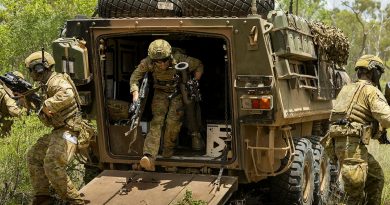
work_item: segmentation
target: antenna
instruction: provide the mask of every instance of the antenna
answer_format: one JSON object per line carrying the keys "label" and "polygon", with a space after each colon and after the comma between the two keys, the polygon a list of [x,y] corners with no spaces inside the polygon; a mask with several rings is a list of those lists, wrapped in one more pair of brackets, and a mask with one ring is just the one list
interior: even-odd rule
{"label": "antenna", "polygon": [[251,5],[251,11],[252,15],[257,15],[257,7],[256,0],[252,0]]}
{"label": "antenna", "polygon": [[41,49],[42,55],[41,53],[42,57],[42,63],[43,65],[45,61],[44,52],[44,47],[42,47]]}

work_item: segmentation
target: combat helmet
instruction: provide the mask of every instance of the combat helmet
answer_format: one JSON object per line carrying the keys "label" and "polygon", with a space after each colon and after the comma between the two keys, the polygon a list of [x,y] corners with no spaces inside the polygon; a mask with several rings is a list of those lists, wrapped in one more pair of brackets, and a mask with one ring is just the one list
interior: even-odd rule
{"label": "combat helmet", "polygon": [[[55,63],[54,59],[51,54],[50,54],[47,52],[43,52],[43,54],[42,53],[42,51],[37,51],[29,55],[25,60],[25,64],[26,68],[31,69],[35,67],[35,66],[40,67],[44,67],[47,69],[51,69]],[[36,71],[38,72],[42,71],[43,72],[42,68],[41,68]],[[42,54],[44,57],[44,59],[42,62]]]}
{"label": "combat helmet", "polygon": [[169,57],[171,57],[172,49],[171,45],[166,41],[162,39],[158,39],[156,40],[155,40],[151,43],[150,44],[148,50],[148,55],[152,60],[156,60],[165,59]]}
{"label": "combat helmet", "polygon": [[378,56],[370,55],[362,55],[357,61],[355,65],[355,71],[361,68],[369,70],[369,71],[376,67],[382,72],[384,72],[385,67],[383,62]]}

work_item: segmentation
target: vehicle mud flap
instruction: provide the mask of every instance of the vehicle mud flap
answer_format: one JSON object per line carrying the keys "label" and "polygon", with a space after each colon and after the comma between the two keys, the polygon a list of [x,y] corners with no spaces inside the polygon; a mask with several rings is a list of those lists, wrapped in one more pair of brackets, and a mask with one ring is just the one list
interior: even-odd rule
{"label": "vehicle mud flap", "polygon": [[225,204],[233,193],[238,189],[238,178],[230,176],[221,176],[221,185],[218,191],[213,182],[217,179],[217,176],[211,175],[182,174],[134,171],[105,170],[79,191],[85,200],[90,201],[90,204],[124,205],[129,204],[135,205],[140,204],[170,204],[175,205],[183,199],[189,190],[192,194],[192,199],[199,201],[203,201],[209,205],[214,205]]}

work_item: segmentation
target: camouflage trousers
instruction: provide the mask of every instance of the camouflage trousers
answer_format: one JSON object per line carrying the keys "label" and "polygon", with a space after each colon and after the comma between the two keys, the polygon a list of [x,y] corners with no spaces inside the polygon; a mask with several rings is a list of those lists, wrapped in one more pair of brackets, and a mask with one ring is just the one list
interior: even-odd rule
{"label": "camouflage trousers", "polygon": [[363,204],[372,205],[377,205],[381,204],[381,197],[384,184],[384,174],[380,165],[368,151],[365,145],[361,144],[359,137],[343,137],[335,137],[335,152],[340,163],[340,174],[344,189],[348,195],[348,200],[347,205],[359,205]]}
{"label": "camouflage trousers", "polygon": [[161,134],[162,134],[162,128],[165,122],[165,129],[163,137],[163,150],[172,150],[176,144],[176,140],[180,131],[183,119],[184,112],[182,107],[183,107],[182,97],[180,94],[169,101],[168,97],[171,93],[164,92],[158,89],[155,89],[152,104],[152,108],[153,118],[150,124],[150,130],[145,139],[143,153],[151,155],[154,159],[157,155],[159,150]]}
{"label": "camouflage trousers", "polygon": [[66,129],[56,129],[40,138],[38,140],[27,153],[27,160],[30,176],[31,183],[34,190],[34,196],[45,195],[49,195],[49,186],[50,184],[61,198],[71,204],[84,204],[84,203],[75,187],[67,174],[66,169],[69,162],[76,150],[77,145],[66,139],[63,137],[70,134],[74,136],[74,133],[70,132]]}

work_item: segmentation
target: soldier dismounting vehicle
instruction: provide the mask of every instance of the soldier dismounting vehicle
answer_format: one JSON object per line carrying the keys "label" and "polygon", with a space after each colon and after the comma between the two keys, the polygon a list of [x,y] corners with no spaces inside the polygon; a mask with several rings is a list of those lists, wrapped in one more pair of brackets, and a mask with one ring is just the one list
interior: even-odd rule
{"label": "soldier dismounting vehicle", "polygon": [[[151,122],[151,128],[145,140],[143,152],[144,156],[140,162],[141,166],[147,170],[154,171],[154,161],[158,153],[160,141],[161,130],[165,121],[165,129],[163,137],[163,157],[170,158],[173,154],[173,149],[182,124],[182,120],[184,113],[182,109],[183,106],[182,95],[178,94],[171,99],[167,98],[176,91],[177,83],[174,79],[176,72],[173,66],[180,62],[188,62],[190,71],[194,73],[194,79],[200,80],[203,70],[203,65],[201,61],[195,58],[179,53],[172,53],[172,46],[166,41],[161,39],[157,39],[150,44],[148,50],[148,57],[142,60],[131,76],[130,83],[130,91],[133,96],[134,103],[138,98],[138,81],[144,76],[146,72],[151,72],[154,79],[154,93],[152,105],[153,118]],[[193,149],[201,149],[202,140],[200,135],[193,135],[192,144]]]}

